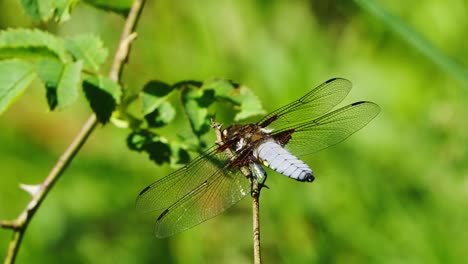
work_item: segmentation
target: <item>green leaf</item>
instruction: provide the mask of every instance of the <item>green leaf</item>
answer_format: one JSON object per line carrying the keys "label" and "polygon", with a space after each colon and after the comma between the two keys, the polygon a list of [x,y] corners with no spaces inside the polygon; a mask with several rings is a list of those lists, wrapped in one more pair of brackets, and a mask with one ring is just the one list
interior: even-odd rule
{"label": "green leaf", "polygon": [[231,103],[240,105],[240,102],[234,100],[232,97],[238,93],[239,93],[239,84],[233,82],[228,80],[220,79],[216,79],[214,80],[206,81],[203,85],[203,89],[208,90],[213,90],[215,93],[217,98],[221,98],[230,101]]}
{"label": "green leaf", "polygon": [[171,154],[170,165],[173,167],[179,167],[186,164],[190,162],[190,155],[187,150],[178,144],[172,143],[170,145],[172,156]]}
{"label": "green leaf", "polygon": [[46,96],[49,107],[50,110],[54,110],[58,105],[57,92],[57,87],[61,77],[63,71],[64,65],[59,60],[53,59],[42,59],[37,62],[36,67],[36,71],[39,77],[42,81],[46,89]]}
{"label": "green leaf", "polygon": [[68,62],[67,53],[64,42],[63,40],[47,32],[34,29],[35,30],[25,29],[7,29],[9,30],[0,31],[0,58],[24,57],[29,59],[34,58],[38,58],[51,57],[56,58],[63,62]]}
{"label": "green leaf", "polygon": [[116,108],[117,104],[119,104],[122,92],[120,85],[116,83],[108,78],[100,76],[96,77],[92,77],[88,78],[83,81],[83,88],[86,96],[89,102],[91,107],[95,113],[98,120],[102,123],[108,122],[113,112]]}
{"label": "green leaf", "polygon": [[157,108],[165,101],[167,96],[174,88],[172,86],[160,81],[154,80],[147,83],[144,87],[142,92],[143,114],[146,115],[152,112]]}
{"label": "green leaf", "polygon": [[62,64],[59,60],[44,59],[37,62],[37,72],[39,77],[43,82],[46,88],[46,95],[50,109],[54,110],[57,106],[62,109],[74,102],[78,96],[78,89],[80,81],[82,66],[82,62],[80,61],[74,63]]}
{"label": "green leaf", "polygon": [[66,40],[66,47],[75,59],[76,60],[83,60],[84,64],[84,68],[94,71],[97,71],[101,65],[105,60],[108,54],[108,50],[104,46],[100,38],[96,36],[92,35],[81,35],[75,37],[71,39]]}
{"label": "green leaf", "polygon": [[213,102],[221,100],[226,101],[237,107],[239,112],[236,114],[235,119],[237,121],[261,114],[265,113],[261,103],[252,91],[248,88],[228,80],[217,79],[215,80],[205,82],[200,86],[198,82],[188,81],[179,83],[173,86],[182,90],[182,100],[186,114],[192,127],[192,129],[197,136],[200,136],[208,131],[210,126],[208,111],[207,109]]}
{"label": "green leaf", "polygon": [[24,61],[16,59],[6,60],[0,61],[0,113],[2,113],[24,92],[27,87],[35,77],[34,67],[31,63]]}
{"label": "green leaf", "polygon": [[203,85],[203,89],[211,89],[215,91],[215,98],[220,99],[226,100],[239,108],[239,111],[234,118],[236,122],[256,115],[265,114],[265,110],[264,110],[260,101],[256,95],[247,87],[227,80],[214,80],[210,81]]}
{"label": "green leaf", "polygon": [[146,145],[145,150],[148,154],[150,159],[155,162],[155,163],[160,165],[166,163],[170,163],[171,153],[172,155],[170,145],[162,141],[158,141],[156,140]]}
{"label": "green leaf", "polygon": [[181,90],[187,88],[194,87],[200,88],[203,86],[203,82],[192,80],[186,80],[178,82],[172,85],[175,89],[179,89]]}
{"label": "green leaf", "polygon": [[59,109],[62,109],[74,102],[77,98],[79,93],[78,94],[78,89],[80,82],[81,72],[83,64],[82,61],[77,61],[77,62],[66,64],[63,70],[60,80],[58,84],[57,91],[58,105]]}
{"label": "green leaf", "polygon": [[262,106],[261,102],[258,98],[250,89],[245,86],[241,86],[238,93],[234,96],[234,100],[238,101],[241,105],[240,110],[235,116],[233,120],[238,121],[254,116],[265,114],[265,111]]}
{"label": "green leaf", "polygon": [[149,127],[160,127],[166,125],[172,121],[174,119],[175,115],[175,110],[169,102],[165,101],[159,105],[159,107],[152,112],[146,115],[145,114],[145,119],[147,122]]}
{"label": "green leaf", "polygon": [[[150,131],[146,130],[139,130],[131,133],[127,138],[127,144],[130,149],[139,152],[146,152],[151,160],[158,164],[168,163],[171,161],[172,151],[171,147],[167,142],[167,140]],[[181,158],[185,158],[184,154],[180,152]]]}
{"label": "green leaf", "polygon": [[183,89],[181,95],[184,108],[186,114],[188,118],[192,129],[195,134],[199,137],[207,132],[208,132],[210,125],[208,121],[208,112],[206,107],[202,107],[199,103],[202,96],[203,92],[197,88],[189,87]]}
{"label": "green leaf", "polygon": [[106,0],[84,0],[88,3],[96,7],[104,10],[111,11],[118,13],[122,15],[127,15],[127,14],[130,9],[133,2],[133,0],[116,0],[112,1]]}
{"label": "green leaf", "polygon": [[[79,1],[80,0],[53,0],[54,16],[54,20],[58,22],[61,22],[69,20],[71,16],[71,13],[73,9]],[[41,0],[36,0],[39,1],[43,1]]]}
{"label": "green leaf", "polygon": [[53,13],[53,0],[20,0],[20,2],[27,15],[29,15],[32,19],[36,21],[41,21],[39,20],[45,21],[49,19],[52,15]]}
{"label": "green leaf", "polygon": [[53,17],[55,21],[59,22],[69,20],[71,11],[78,2],[78,0],[19,0],[25,11],[33,20],[38,21],[47,21]]}
{"label": "green leaf", "polygon": [[131,133],[127,138],[127,145],[129,148],[131,150],[139,152],[143,151],[145,147],[152,139],[154,135],[149,131],[145,130],[140,130],[142,131],[136,131]]}

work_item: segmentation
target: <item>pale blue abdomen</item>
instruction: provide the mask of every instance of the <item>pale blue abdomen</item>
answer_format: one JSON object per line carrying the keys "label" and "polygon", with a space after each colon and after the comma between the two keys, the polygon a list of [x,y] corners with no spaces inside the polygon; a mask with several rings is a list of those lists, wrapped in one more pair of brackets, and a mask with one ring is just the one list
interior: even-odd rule
{"label": "pale blue abdomen", "polygon": [[279,144],[272,139],[270,139],[263,142],[255,149],[254,154],[257,158],[260,161],[266,166],[284,175],[299,181],[306,181],[310,182],[314,180],[313,172],[308,165],[298,158],[289,152]]}

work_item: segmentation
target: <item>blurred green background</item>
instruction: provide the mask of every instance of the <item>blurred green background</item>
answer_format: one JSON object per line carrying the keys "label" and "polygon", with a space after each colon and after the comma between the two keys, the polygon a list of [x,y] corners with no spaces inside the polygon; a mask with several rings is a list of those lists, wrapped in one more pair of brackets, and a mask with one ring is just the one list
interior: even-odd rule
{"label": "blurred green background", "polygon": [[[343,143],[305,158],[315,171],[317,178],[313,184],[296,182],[269,170],[268,189],[261,193],[262,250],[265,263],[461,263],[468,258],[468,124],[467,65],[468,3],[462,0],[378,1],[383,7],[415,30],[400,35],[391,26],[402,26],[395,18],[378,19],[376,10],[365,8],[367,1],[147,1],[138,29],[138,35],[122,80],[128,88],[137,89],[153,78],[171,83],[186,79],[205,80],[217,77],[228,78],[247,85],[256,93],[268,111],[292,101],[329,78],[346,77],[355,84],[345,103],[368,99],[379,104],[383,111],[370,124]],[[174,170],[168,166],[157,167],[144,155],[129,151],[124,143],[128,131],[109,125],[97,129],[42,205],[28,229],[17,259],[17,263],[252,263],[252,240],[250,199],[246,198],[225,213],[186,232],[168,239],[158,240],[152,234],[152,228],[134,210],[134,200],[142,188]],[[0,117],[0,219],[13,219],[25,206],[30,197],[18,187],[18,183],[39,184],[91,112],[84,99],[65,111],[48,112],[43,88],[36,82],[19,101]],[[113,55],[122,27],[123,17],[80,4],[74,10],[71,20],[60,25],[48,24],[40,27],[64,36],[93,32],[100,35]],[[0,28],[34,26],[22,11],[17,0],[1,0],[0,5]],[[179,122],[160,132],[171,140],[178,133],[190,133],[189,125],[182,113],[178,113]],[[0,229],[0,259],[4,258],[11,231]],[[418,48],[419,39],[415,32],[437,48]],[[456,64],[447,65],[446,58],[453,58]]]}

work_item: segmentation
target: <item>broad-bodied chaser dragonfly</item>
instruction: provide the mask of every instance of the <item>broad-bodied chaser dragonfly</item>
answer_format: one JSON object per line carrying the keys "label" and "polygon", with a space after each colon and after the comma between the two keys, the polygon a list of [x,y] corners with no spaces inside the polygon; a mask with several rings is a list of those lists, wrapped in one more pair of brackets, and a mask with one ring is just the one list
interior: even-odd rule
{"label": "broad-bodied chaser dragonfly", "polygon": [[333,111],[328,112],[346,97],[352,86],[351,82],[342,78],[335,78],[327,81],[309,92],[299,99],[272,112],[255,124],[232,125],[221,131],[221,141],[216,144],[185,166],[143,189],[138,196],[136,204],[137,209],[144,212],[155,212],[159,214],[155,227],[156,237],[167,237],[183,231],[219,214],[236,203],[251,192],[251,177],[261,177],[266,174],[261,165],[266,166],[297,181],[310,182],[314,181],[314,174],[310,167],[298,157],[319,151],[342,141],[371,121],[380,111],[379,106],[372,102],[364,101],[356,102]]}

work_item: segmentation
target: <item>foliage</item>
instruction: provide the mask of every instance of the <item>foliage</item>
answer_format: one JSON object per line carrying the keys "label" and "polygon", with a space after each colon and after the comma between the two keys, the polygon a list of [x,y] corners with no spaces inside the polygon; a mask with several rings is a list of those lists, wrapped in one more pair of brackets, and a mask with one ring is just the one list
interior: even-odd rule
{"label": "foliage", "polygon": [[2,112],[15,100],[23,93],[25,89],[30,83],[34,77],[34,66],[26,62],[20,60],[14,59],[8,60],[0,61],[0,112]]}
{"label": "foliage", "polygon": [[[181,102],[193,132],[199,142],[195,148],[200,152],[207,147],[208,143],[203,141],[202,137],[211,130],[210,123],[215,115],[209,113],[209,108],[215,103],[221,101],[227,101],[234,106],[236,106],[239,112],[236,116],[237,120],[248,118],[263,113],[262,105],[247,87],[225,80],[213,80],[204,82],[196,81],[183,81],[170,85],[161,81],[153,80],[144,85],[142,92],[142,110],[143,118],[136,122],[132,120],[134,124],[132,128],[135,132],[129,135],[127,142],[130,149],[145,152],[149,155],[150,159],[159,164],[166,162],[173,164],[182,164],[186,162],[188,154],[186,152],[190,149],[184,149],[181,143],[173,142],[172,145],[177,147],[171,147],[167,140],[155,133],[151,130],[167,125],[174,119],[175,113],[175,109],[168,100],[169,95],[174,91],[180,90]],[[164,149],[167,151],[160,151]],[[245,96],[247,94],[251,96]]]}
{"label": "foliage", "polygon": [[[206,126],[212,115],[226,124],[258,112],[251,96],[237,100],[241,94],[255,93],[269,111],[293,100],[324,80],[337,76],[347,77],[355,85],[348,99],[363,98],[377,102],[382,108],[382,113],[373,123],[344,143],[306,158],[318,177],[311,185],[292,181],[271,171],[261,199],[263,251],[265,263],[459,263],[468,258],[465,246],[468,242],[466,201],[468,166],[466,108],[467,94],[464,80],[468,55],[464,38],[468,24],[465,1],[349,1],[213,1],[199,2],[149,1],[138,29],[138,34],[122,83],[107,82],[104,74],[118,38],[122,20],[132,1],[32,1],[20,1],[24,10],[8,1],[0,1],[0,77],[1,147],[0,219],[13,219],[25,204],[27,194],[17,188],[19,182],[38,183],[84,120],[92,101],[102,94],[106,103],[101,121],[108,124],[96,132],[45,201],[30,226],[18,258],[18,263],[153,263],[251,263],[250,207],[246,200],[224,214],[184,233],[166,240],[156,240],[152,235],[152,223],[145,225],[133,210],[134,198],[144,186],[174,170],[167,165],[180,166],[205,144],[212,144],[204,136],[213,132]],[[6,249],[12,232],[0,231],[0,249]],[[211,76],[243,81],[253,89],[242,92],[243,86]],[[59,2],[71,4],[46,8],[47,4]],[[64,21],[68,11],[68,22],[56,25],[54,21]],[[188,79],[208,81],[179,81]]]}
{"label": "foliage", "polygon": [[[235,106],[238,112],[234,120],[241,120],[264,112],[259,101],[247,87],[223,80],[209,81],[205,83],[198,81],[181,81],[172,86],[156,80],[148,82],[143,88],[140,97],[129,98],[125,95],[121,85],[99,74],[99,68],[104,62],[107,56],[107,49],[98,37],[87,34],[65,39],[40,30],[18,29],[0,30],[0,53],[5,58],[0,65],[0,78],[3,82],[0,88],[0,112],[4,111],[15,100],[20,96],[35,76],[39,77],[46,90],[45,94],[50,110],[63,109],[72,104],[78,97],[78,87],[81,86],[92,109],[101,123],[106,124],[115,112],[118,126],[130,127],[132,130],[127,141],[131,150],[146,151],[152,160],[159,164],[175,160],[176,165],[181,162],[180,157],[186,162],[186,154],[179,153],[188,151],[179,146],[173,149],[167,141],[161,141],[159,136],[152,130],[169,124],[175,118],[175,110],[167,99],[172,90],[180,90],[184,108],[193,131],[199,139],[210,130],[210,121],[213,116],[209,114],[208,108],[217,101],[224,100]],[[141,100],[143,106],[136,119],[128,109],[137,100]],[[134,147],[132,138],[136,135],[146,136],[144,147]],[[200,141],[200,151],[207,146],[205,142]],[[122,97],[127,98],[124,104],[120,105]]]}
{"label": "foliage", "polygon": [[[33,20],[40,21],[47,21],[51,19],[58,22],[62,22],[70,19],[71,12],[79,0],[20,0],[22,6],[25,11]],[[131,6],[132,2],[131,0],[119,0],[115,1],[95,0],[85,0],[90,4],[102,9],[116,12],[125,14]]]}

